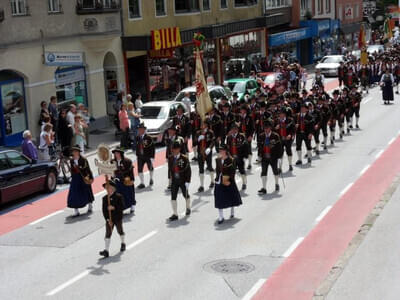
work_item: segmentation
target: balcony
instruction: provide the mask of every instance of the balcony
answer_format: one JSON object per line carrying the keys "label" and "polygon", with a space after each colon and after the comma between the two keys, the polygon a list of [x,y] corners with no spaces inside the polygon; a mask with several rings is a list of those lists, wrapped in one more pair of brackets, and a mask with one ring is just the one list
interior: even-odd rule
{"label": "balcony", "polygon": [[95,14],[114,13],[119,12],[120,8],[120,5],[119,1],[113,0],[78,0],[76,6],[76,13],[79,15]]}

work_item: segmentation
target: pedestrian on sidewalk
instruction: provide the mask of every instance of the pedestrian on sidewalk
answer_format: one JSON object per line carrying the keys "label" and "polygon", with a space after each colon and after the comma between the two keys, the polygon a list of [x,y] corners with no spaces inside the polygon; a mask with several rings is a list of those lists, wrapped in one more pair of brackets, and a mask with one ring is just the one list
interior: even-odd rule
{"label": "pedestrian on sidewalk", "polygon": [[143,169],[145,164],[146,164],[150,174],[150,180],[149,185],[151,186],[155,183],[153,182],[154,168],[155,146],[151,137],[146,134],[146,126],[142,122],[138,127],[138,135],[136,141],[136,153],[138,165],[138,172],[141,183],[137,188],[141,189],[145,188],[144,179]]}
{"label": "pedestrian on sidewalk", "polygon": [[73,104],[72,103],[69,107],[69,109],[66,117],[68,122],[71,126],[72,127],[74,126],[75,118],[76,113],[77,115],[77,110],[75,105]]}
{"label": "pedestrian on sidewalk", "polygon": [[241,197],[236,184],[235,178],[236,168],[234,160],[228,151],[228,147],[224,144],[221,144],[219,148],[219,156],[216,160],[216,173],[214,195],[214,202],[215,206],[218,210],[219,216],[217,223],[221,225],[224,221],[223,209],[231,208],[230,218],[234,218],[234,207],[242,205]]}
{"label": "pedestrian on sidewalk", "polygon": [[52,146],[54,142],[54,133],[52,130],[53,126],[49,123],[44,125],[43,129],[40,135],[39,141],[39,146],[38,159],[42,161],[50,161],[50,149]]}
{"label": "pedestrian on sidewalk", "polygon": [[89,135],[90,137],[89,130],[89,126],[91,117],[90,117],[89,113],[88,108],[85,107],[83,103],[80,103],[78,106],[77,114],[81,116],[81,122],[83,127],[83,131],[85,136],[85,149],[90,149],[89,144]]}
{"label": "pedestrian on sidewalk", "polygon": [[82,117],[78,114],[74,116],[74,133],[73,144],[77,145],[80,147],[82,154],[84,154],[86,141],[85,137],[84,128],[87,127],[87,126],[82,119]]}
{"label": "pedestrian on sidewalk", "polygon": [[124,209],[130,208],[130,212],[132,215],[135,211],[136,202],[135,195],[135,190],[134,181],[135,181],[133,169],[134,169],[132,161],[129,158],[125,157],[125,152],[122,148],[118,147],[112,151],[114,157],[111,163],[116,163],[117,168],[114,172],[114,179],[116,184],[117,192],[124,197]]}
{"label": "pedestrian on sidewalk", "polygon": [[120,148],[124,149],[124,150],[129,148],[130,144],[130,140],[129,133],[130,125],[129,118],[126,106],[127,105],[123,103],[120,110],[118,114],[119,124],[119,126],[122,132],[121,136],[120,147]]}
{"label": "pedestrian on sidewalk", "polygon": [[44,121],[50,118],[50,114],[48,109],[47,107],[47,103],[46,101],[42,101],[40,104],[41,109],[40,112],[38,124],[41,128],[43,124],[47,123],[48,122]]}
{"label": "pedestrian on sidewalk", "polygon": [[191,178],[191,168],[189,160],[187,156],[181,153],[182,144],[176,140],[172,146],[172,154],[168,162],[169,166],[170,178],[172,178],[171,189],[171,201],[172,209],[173,213],[169,219],[170,222],[175,221],[179,219],[178,214],[177,201],[177,197],[179,189],[180,189],[186,201],[186,216],[189,216],[191,213],[191,206],[189,193],[189,189]]}
{"label": "pedestrian on sidewalk", "polygon": [[23,133],[23,139],[24,139],[22,143],[22,153],[30,159],[33,164],[37,162],[38,158],[38,152],[36,147],[32,141],[32,136],[30,131],[29,130],[25,130]]}
{"label": "pedestrian on sidewalk", "polygon": [[51,118],[51,122],[53,126],[54,131],[56,132],[57,130],[58,117],[59,117],[57,105],[57,97],[55,96],[51,96],[50,98],[50,102],[48,106],[48,110],[50,118]]}
{"label": "pedestrian on sidewalk", "polygon": [[84,208],[82,207],[88,206],[88,213],[92,213],[92,204],[94,200],[94,197],[91,185],[94,178],[87,159],[81,155],[81,148],[78,144],[71,148],[72,157],[70,161],[71,171],[71,181],[67,201],[67,206],[74,209],[74,213],[73,217],[80,216],[79,208]]}
{"label": "pedestrian on sidewalk", "polygon": [[[102,210],[104,218],[106,222],[105,247],[103,251],[98,253],[105,258],[109,257],[109,250],[112,233],[115,226],[119,235],[120,235],[121,243],[120,251],[123,252],[126,250],[125,238],[125,234],[123,228],[123,220],[124,200],[122,195],[116,192],[116,184],[114,180],[109,180],[108,183],[103,184],[103,188],[105,188],[108,194],[104,196],[102,200]],[[109,196],[110,202],[108,199]]]}
{"label": "pedestrian on sidewalk", "polygon": [[134,105],[135,103],[135,108],[137,109],[141,109],[143,105],[142,96],[139,92],[138,94],[137,92],[135,101]]}
{"label": "pedestrian on sidewalk", "polygon": [[63,150],[68,147],[68,148],[71,146],[72,142],[73,134],[73,130],[72,126],[68,123],[66,116],[67,116],[67,110],[63,108],[60,112],[58,120],[58,125],[57,132],[58,142],[60,143],[61,147]]}
{"label": "pedestrian on sidewalk", "polygon": [[133,102],[128,102],[127,104],[127,108],[128,116],[130,124],[130,138],[133,152],[134,151],[136,150],[136,139],[137,135],[138,127],[140,123],[140,118],[141,116],[136,110]]}

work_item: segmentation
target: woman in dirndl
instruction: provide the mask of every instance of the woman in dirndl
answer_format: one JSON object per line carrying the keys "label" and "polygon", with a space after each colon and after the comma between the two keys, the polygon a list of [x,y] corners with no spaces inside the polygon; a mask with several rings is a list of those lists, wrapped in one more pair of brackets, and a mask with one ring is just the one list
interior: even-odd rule
{"label": "woman in dirndl", "polygon": [[81,155],[81,149],[79,145],[75,145],[74,147],[71,147],[71,151],[72,157],[70,161],[71,169],[71,181],[68,196],[67,205],[69,208],[73,208],[75,212],[73,216],[80,216],[79,208],[82,208],[88,205],[88,213],[92,213],[92,202],[94,201],[94,197],[91,185],[93,182],[93,175],[88,162],[86,158]]}
{"label": "woman in dirndl", "polygon": [[134,213],[136,204],[135,196],[134,177],[133,168],[133,164],[131,160],[125,156],[125,151],[120,147],[115,148],[112,152],[115,158],[111,161],[116,163],[117,168],[114,172],[114,178],[115,180],[117,193],[121,194],[123,196],[125,205],[124,209],[130,208],[130,213]]}
{"label": "woman in dirndl", "polygon": [[218,224],[222,224],[224,221],[223,209],[231,208],[230,218],[234,218],[234,207],[240,206],[242,203],[241,197],[236,184],[235,179],[236,165],[235,167],[234,159],[229,155],[228,149],[226,145],[220,145],[219,152],[219,156],[216,160],[216,177],[215,181],[216,183],[214,193],[215,204],[215,208],[217,208],[219,213]]}
{"label": "woman in dirndl", "polygon": [[386,70],[384,74],[382,76],[380,82],[381,87],[382,91],[382,97],[385,105],[386,104],[390,104],[390,101],[393,101],[394,99],[393,87],[394,81],[393,75],[390,72],[389,68],[386,68]]}

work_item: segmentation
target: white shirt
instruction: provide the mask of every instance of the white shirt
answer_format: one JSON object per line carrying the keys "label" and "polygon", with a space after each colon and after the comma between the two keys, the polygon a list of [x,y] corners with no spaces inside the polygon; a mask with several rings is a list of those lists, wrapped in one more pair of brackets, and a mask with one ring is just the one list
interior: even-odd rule
{"label": "white shirt", "polygon": [[47,145],[45,137],[50,135],[50,133],[45,131],[42,131],[40,135],[40,138],[39,149],[43,150],[48,149],[48,145]]}
{"label": "white shirt", "polygon": [[136,109],[140,109],[143,105],[143,103],[141,99],[136,99],[135,102],[135,107]]}
{"label": "white shirt", "polygon": [[72,126],[74,126],[75,121],[74,117],[75,119],[75,114],[70,111],[68,111],[66,118],[68,123]]}

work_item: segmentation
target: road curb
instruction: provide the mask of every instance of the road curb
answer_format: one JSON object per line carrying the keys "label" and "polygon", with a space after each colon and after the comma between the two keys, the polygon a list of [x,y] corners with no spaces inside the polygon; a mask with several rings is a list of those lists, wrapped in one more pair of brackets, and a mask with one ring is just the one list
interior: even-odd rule
{"label": "road curb", "polygon": [[393,195],[397,189],[400,185],[400,173],[394,179],[391,185],[387,189],[384,193],[379,201],[372,210],[363,223],[360,228],[357,234],[353,238],[344,252],[339,258],[337,262],[331,269],[328,275],[316,290],[312,299],[315,300],[321,300],[325,299],[328,295],[330,291],[348,264],[350,260],[364,240],[371,229],[382,212],[387,203],[391,200]]}

